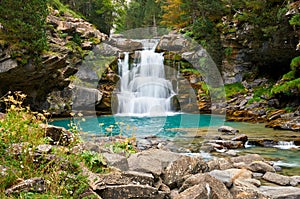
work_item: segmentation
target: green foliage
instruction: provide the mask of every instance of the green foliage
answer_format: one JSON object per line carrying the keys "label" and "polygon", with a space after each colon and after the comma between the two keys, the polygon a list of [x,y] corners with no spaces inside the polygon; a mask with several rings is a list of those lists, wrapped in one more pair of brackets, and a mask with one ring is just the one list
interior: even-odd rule
{"label": "green foliage", "polygon": [[[73,10],[83,16],[90,22],[94,24],[100,31],[108,35],[109,35],[112,28],[115,23],[122,23],[122,18],[124,14],[125,0],[115,0],[117,1],[109,0],[92,0],[88,1],[84,0],[61,0],[61,2],[67,5]],[[55,0],[53,1],[57,1],[59,0]]]}
{"label": "green foliage", "polygon": [[[282,84],[275,85],[272,89],[272,94],[275,94],[282,93],[289,96],[289,95],[293,95],[294,93],[295,92],[300,91],[300,78],[298,78],[296,79],[282,83]],[[295,89],[297,90],[294,90]]]}
{"label": "green foliage", "polygon": [[280,93],[286,95],[292,95],[296,92],[299,92],[300,90],[300,56],[293,58],[290,65],[291,67],[291,71],[283,75],[282,79],[281,80],[278,84],[274,85],[271,92],[273,93],[271,94],[278,94]]}
{"label": "green foliage", "polygon": [[290,65],[291,66],[291,70],[297,72],[299,72],[300,70],[300,56],[293,58]]}
{"label": "green foliage", "polygon": [[238,93],[243,94],[247,92],[247,91],[243,85],[239,82],[235,82],[237,83],[229,84],[224,85],[225,89],[225,91],[227,98],[231,98],[234,95]]}
{"label": "green foliage", "polygon": [[191,74],[200,75],[200,73],[197,69],[193,68],[184,68],[186,69],[181,69],[181,73],[187,73]]}
{"label": "green foliage", "polygon": [[300,26],[300,13],[295,14],[292,18],[291,18],[289,22],[290,24],[291,25]]}
{"label": "green foliage", "polygon": [[75,18],[85,18],[84,16],[79,13],[76,12],[72,10],[67,6],[60,2],[62,1],[58,0],[47,0],[49,1],[49,5],[55,9],[58,10],[60,15],[65,15],[63,14],[67,13],[74,17]]}
{"label": "green foliage", "polygon": [[225,55],[228,57],[232,55],[232,49],[233,51],[232,47],[228,47],[224,49]]}
{"label": "green foliage", "polygon": [[128,156],[129,154],[133,154],[136,153],[136,148],[135,150],[134,144],[136,140],[136,138],[134,137],[130,137],[132,138],[127,138],[123,141],[117,141],[115,142],[110,146],[113,152],[116,153],[124,153]]}
{"label": "green foliage", "polygon": [[295,71],[291,71],[283,75],[282,79],[283,81],[287,81],[295,79]]}
{"label": "green foliage", "polygon": [[255,102],[258,102],[264,99],[260,98],[263,96],[267,97],[267,98],[272,96],[271,89],[273,88],[272,84],[269,85],[265,86],[267,85],[260,86],[253,88],[253,99],[252,97],[249,101],[248,99],[248,104],[251,104]]}
{"label": "green foliage", "polygon": [[151,27],[156,26],[160,23],[161,19],[161,4],[159,1],[151,0],[133,0],[129,2],[128,6],[126,6],[125,11],[125,15],[123,20],[124,22],[122,27],[118,25],[117,30],[119,31],[145,27]]}
{"label": "green foliage", "polygon": [[105,161],[104,157],[100,154],[96,152],[92,151],[83,151],[81,154],[81,158],[83,159],[86,166],[92,171],[98,173],[108,172],[109,170]]}
{"label": "green foliage", "polygon": [[24,2],[16,0],[2,0],[0,6],[0,14],[1,12],[0,23],[3,25],[4,29],[0,30],[0,36],[9,42],[14,48],[18,50],[25,49],[30,56],[36,56],[40,53],[47,48],[47,41],[45,29],[46,18],[48,14],[47,0],[33,0]]}
{"label": "green foliage", "polygon": [[[44,144],[48,144],[48,140],[45,136],[45,131],[39,124],[46,122],[46,117],[48,113],[41,113],[33,112],[27,107],[23,107],[22,104],[26,96],[19,92],[11,93],[0,99],[1,103],[5,103],[6,107],[6,114],[3,119],[0,119],[0,164],[1,168],[0,189],[0,198],[79,198],[87,189],[89,185],[86,176],[83,176],[79,163],[83,160],[81,156],[70,154],[67,147],[53,147],[49,154],[45,155],[37,155],[34,153],[39,145]],[[8,197],[4,194],[6,189],[17,184],[21,180],[26,180],[35,177],[41,177],[45,180],[46,191],[42,193],[32,191],[19,193]],[[72,142],[69,147],[73,146]]]}

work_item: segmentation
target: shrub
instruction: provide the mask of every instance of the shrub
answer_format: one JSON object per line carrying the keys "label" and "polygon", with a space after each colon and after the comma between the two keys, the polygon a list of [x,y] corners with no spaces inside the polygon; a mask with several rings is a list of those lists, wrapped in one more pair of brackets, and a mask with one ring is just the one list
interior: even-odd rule
{"label": "shrub", "polygon": [[[16,184],[20,181],[30,179],[35,177],[39,177],[43,178],[45,182],[46,190],[41,193],[34,191],[16,193],[10,196],[10,198],[78,198],[89,187],[87,179],[82,173],[80,163],[84,161],[82,156],[69,153],[69,149],[65,147],[60,147],[52,146],[52,150],[47,154],[43,154],[37,155],[36,151],[39,145],[48,143],[48,140],[45,136],[45,130],[38,125],[46,121],[46,117],[47,113],[43,113],[32,112],[29,107],[23,107],[22,104],[26,96],[19,92],[11,93],[0,99],[1,102],[6,104],[6,113],[3,119],[0,119],[0,198],[8,198],[5,194],[5,190]],[[72,143],[69,147],[74,146]]]}

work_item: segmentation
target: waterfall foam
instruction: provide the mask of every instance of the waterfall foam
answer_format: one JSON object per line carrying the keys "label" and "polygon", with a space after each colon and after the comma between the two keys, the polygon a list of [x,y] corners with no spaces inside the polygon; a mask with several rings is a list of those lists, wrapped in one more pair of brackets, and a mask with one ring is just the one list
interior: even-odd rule
{"label": "waterfall foam", "polygon": [[118,91],[116,92],[117,104],[116,114],[135,116],[148,116],[167,115],[172,113],[172,102],[171,98],[175,96],[176,94],[173,89],[172,83],[166,79],[164,64],[164,58],[162,53],[155,53],[155,47],[157,43],[152,40],[148,42],[142,41],[145,50],[135,52],[135,60],[130,64],[130,55],[128,52],[124,53],[124,59],[119,59],[118,63],[120,79]]}

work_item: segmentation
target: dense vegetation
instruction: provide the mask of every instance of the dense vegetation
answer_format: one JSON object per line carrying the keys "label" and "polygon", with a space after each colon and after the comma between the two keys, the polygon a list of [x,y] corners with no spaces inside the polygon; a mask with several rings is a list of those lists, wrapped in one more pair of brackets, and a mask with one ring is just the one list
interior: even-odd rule
{"label": "dense vegetation", "polygon": [[0,41],[3,45],[3,41],[7,42],[17,49],[24,49],[27,54],[32,55],[40,53],[47,48],[47,41],[45,27],[46,19],[48,12],[47,0],[33,0],[29,1],[7,0],[2,0],[0,6],[0,23],[4,27],[0,31]]}
{"label": "dense vegetation", "polygon": [[[47,47],[47,40],[45,28],[46,17],[49,12],[49,7],[73,9],[76,16],[80,16],[91,22],[101,31],[109,35],[112,30],[118,32],[131,29],[143,27],[156,26],[165,27],[176,30],[187,36],[191,37],[206,48],[218,66],[222,66],[222,61],[233,53],[231,47],[223,47],[224,38],[239,34],[243,47],[255,49],[261,48],[267,40],[270,44],[280,37],[286,37],[286,45],[291,45],[290,37],[286,33],[299,29],[300,23],[300,14],[294,14],[291,19],[285,15],[288,11],[297,8],[299,1],[292,1],[270,0],[266,1],[256,0],[214,0],[216,1],[204,0],[199,1],[193,0],[93,0],[88,1],[80,0],[38,0],[22,2],[4,0],[0,5],[0,24],[1,22],[0,34],[1,38],[0,42],[1,46],[9,44],[12,49],[22,49],[17,52],[26,54],[30,57],[40,55]],[[275,81],[282,77],[282,81],[272,89],[272,94],[285,94],[289,95],[295,93],[293,89],[297,89],[299,84],[299,73],[298,58],[293,59],[290,72],[289,63],[278,62],[277,57],[268,54],[263,55],[258,52],[253,54],[253,65],[257,64],[258,75],[263,76],[269,75],[271,71],[276,75],[270,77],[275,79]],[[260,63],[261,56],[268,56],[265,63]]]}
{"label": "dense vegetation", "polygon": [[[72,139],[61,139],[56,142],[47,134],[45,129],[42,124],[47,123],[48,112],[40,113],[31,111],[29,107],[24,107],[23,102],[27,96],[19,92],[15,92],[1,98],[0,103],[5,103],[7,107],[5,115],[1,115],[0,120],[0,198],[95,198],[82,196],[89,189],[89,183],[86,174],[82,171],[86,168],[95,173],[104,173],[110,171],[103,156],[99,153],[93,151],[83,150],[78,150],[81,140],[79,135],[80,131],[80,123],[71,122],[69,131]],[[114,152],[127,154],[137,152],[132,144],[136,138],[128,138],[123,141],[108,143],[106,147]],[[23,181],[34,178],[40,178],[41,182],[33,186],[25,186],[10,193],[5,191]]]}

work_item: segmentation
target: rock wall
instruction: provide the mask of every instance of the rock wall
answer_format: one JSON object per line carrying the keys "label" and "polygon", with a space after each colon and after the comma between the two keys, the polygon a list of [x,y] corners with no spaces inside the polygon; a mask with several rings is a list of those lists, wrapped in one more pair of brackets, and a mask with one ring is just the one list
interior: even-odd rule
{"label": "rock wall", "polygon": [[41,56],[41,63],[39,64],[34,63],[33,60],[26,60],[26,64],[22,63],[22,55],[22,51],[13,56],[11,46],[0,46],[0,96],[2,96],[9,91],[21,91],[27,94],[27,103],[31,104],[32,108],[36,110],[47,109],[49,108],[49,104],[46,99],[50,92],[62,90],[67,87],[70,83],[69,77],[77,72],[78,66],[81,62],[87,50],[91,50],[94,46],[107,38],[108,37],[100,32],[91,24],[81,19],[75,18],[67,14],[62,15],[55,9],[47,18],[47,29],[49,50],[42,55]]}

